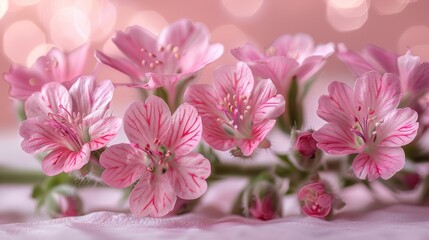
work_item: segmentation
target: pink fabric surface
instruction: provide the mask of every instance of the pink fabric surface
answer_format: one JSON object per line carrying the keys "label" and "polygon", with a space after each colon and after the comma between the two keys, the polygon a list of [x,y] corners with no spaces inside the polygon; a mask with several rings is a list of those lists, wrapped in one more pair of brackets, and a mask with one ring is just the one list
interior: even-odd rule
{"label": "pink fabric surface", "polygon": [[333,240],[338,239],[360,240],[365,239],[387,239],[391,240],[398,239],[429,239],[429,208],[419,206],[395,205],[363,213],[345,213],[337,215],[334,220],[328,221],[302,216],[292,216],[265,222],[243,218],[236,216],[229,216],[221,218],[215,218],[199,214],[191,214],[162,218],[136,218],[128,214],[108,212],[96,212],[84,216],[42,221],[29,223],[5,224],[0,226],[0,239],[133,239],[224,239],[329,239]]}

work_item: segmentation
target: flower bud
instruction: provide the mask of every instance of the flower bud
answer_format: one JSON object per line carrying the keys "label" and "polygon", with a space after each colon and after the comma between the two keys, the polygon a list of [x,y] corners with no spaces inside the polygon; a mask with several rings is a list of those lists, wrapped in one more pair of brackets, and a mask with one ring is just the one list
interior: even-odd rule
{"label": "flower bud", "polygon": [[306,215],[317,218],[325,218],[330,215],[332,211],[337,200],[334,194],[329,191],[324,183],[320,181],[318,181],[306,185],[301,188],[298,193],[298,199],[300,203],[301,207],[301,212]]}
{"label": "flower bud", "polygon": [[45,203],[48,213],[51,217],[56,218],[64,217],[75,216],[81,215],[82,211],[82,203],[80,198],[73,187],[66,185],[61,185],[54,188],[47,196]]}
{"label": "flower bud", "polygon": [[317,142],[312,135],[314,131],[312,130],[308,130],[304,131],[294,131],[293,134],[294,138],[293,149],[293,153],[295,157],[297,163],[299,167],[303,168],[303,170],[311,170],[319,164],[321,157],[321,150],[317,148]]}
{"label": "flower bud", "polygon": [[244,210],[243,212],[246,217],[249,217],[262,220],[268,220],[281,217],[282,213],[282,207],[280,195],[274,184],[268,181],[264,180],[260,180],[255,183],[246,189],[243,194],[243,206]]}

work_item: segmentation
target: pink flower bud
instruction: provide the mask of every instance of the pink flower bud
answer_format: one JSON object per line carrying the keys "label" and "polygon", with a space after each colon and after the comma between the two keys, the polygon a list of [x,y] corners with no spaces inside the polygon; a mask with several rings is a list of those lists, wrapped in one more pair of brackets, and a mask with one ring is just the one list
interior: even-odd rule
{"label": "pink flower bud", "polygon": [[299,190],[298,195],[298,199],[300,203],[302,213],[308,216],[319,218],[325,218],[331,213],[332,207],[334,203],[335,197],[332,193],[328,192],[326,187],[323,182],[318,181],[318,182],[311,183],[304,186]]}
{"label": "pink flower bud", "polygon": [[47,197],[45,204],[49,215],[54,218],[66,217],[75,216],[81,215],[82,211],[82,203],[74,188],[70,186],[62,185],[53,189],[51,193]]}
{"label": "pink flower bud", "polygon": [[299,166],[305,170],[308,170],[318,165],[321,155],[321,151],[317,147],[317,142],[312,135],[314,131],[312,130],[306,130],[308,131],[295,132],[295,141],[293,150],[296,161]]}
{"label": "pink flower bud", "polygon": [[282,212],[282,208],[280,196],[278,192],[273,183],[263,180],[257,182],[252,186],[247,189],[243,194],[244,215],[253,218],[263,220],[268,220],[280,217]]}

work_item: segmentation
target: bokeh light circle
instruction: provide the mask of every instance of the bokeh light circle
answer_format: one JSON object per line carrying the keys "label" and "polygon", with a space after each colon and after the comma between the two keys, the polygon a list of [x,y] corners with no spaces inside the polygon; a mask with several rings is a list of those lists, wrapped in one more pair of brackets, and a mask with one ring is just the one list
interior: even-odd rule
{"label": "bokeh light circle", "polygon": [[365,0],[353,0],[349,1],[339,0],[328,0],[327,4],[326,13],[327,18],[329,23],[332,27],[338,31],[351,31],[356,30],[360,28],[364,25],[368,18],[369,3]]}
{"label": "bokeh light circle", "polygon": [[244,2],[241,0],[222,0],[222,2],[224,6],[228,11],[228,12],[237,17],[250,17],[254,15],[260,8],[265,0],[247,0]]}
{"label": "bokeh light circle", "polygon": [[124,27],[128,26],[139,25],[156,35],[158,35],[162,29],[168,25],[168,23],[166,19],[157,12],[152,10],[148,10],[146,11],[138,12],[134,14],[133,14],[132,18],[129,19]]}
{"label": "bokeh light circle", "polygon": [[3,17],[8,10],[9,8],[9,2],[6,0],[0,0],[0,20]]}
{"label": "bokeh light circle", "polygon": [[420,25],[418,26],[413,26],[409,28],[403,33],[399,39],[398,44],[399,52],[403,53],[409,48],[411,48],[414,54],[420,56],[422,60],[429,61],[429,26]]}

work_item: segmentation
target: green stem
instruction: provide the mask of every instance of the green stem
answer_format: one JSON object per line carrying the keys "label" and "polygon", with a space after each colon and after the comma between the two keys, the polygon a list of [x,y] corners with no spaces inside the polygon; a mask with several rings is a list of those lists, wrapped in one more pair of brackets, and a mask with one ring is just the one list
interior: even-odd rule
{"label": "green stem", "polygon": [[241,166],[236,164],[226,163],[218,163],[213,166],[212,177],[217,178],[215,177],[222,176],[238,176],[253,177],[257,175],[262,172],[271,170],[271,166]]}
{"label": "green stem", "polygon": [[47,176],[40,172],[31,170],[20,170],[0,167],[0,184],[32,184],[41,182],[47,178]]}

